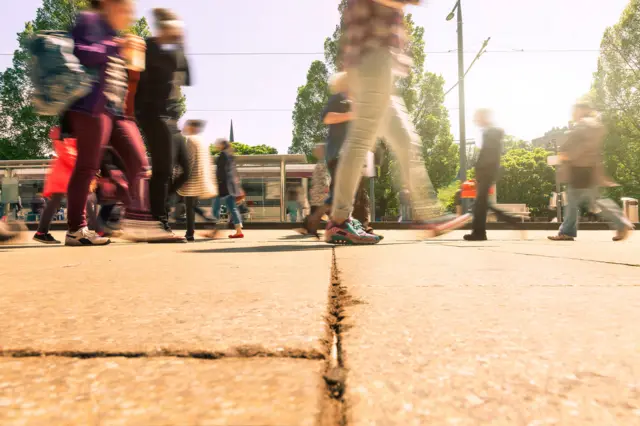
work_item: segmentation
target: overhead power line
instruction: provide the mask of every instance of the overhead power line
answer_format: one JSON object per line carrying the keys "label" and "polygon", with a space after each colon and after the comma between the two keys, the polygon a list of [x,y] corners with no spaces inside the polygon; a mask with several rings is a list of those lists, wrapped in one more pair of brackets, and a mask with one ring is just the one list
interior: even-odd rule
{"label": "overhead power line", "polygon": [[[286,112],[290,113],[293,112],[293,109],[193,109],[187,108],[187,112]],[[451,107],[443,106],[449,110],[458,110],[458,107]]]}
{"label": "overhead power line", "polygon": [[[325,52],[200,52],[198,53],[187,53],[187,56],[323,56]],[[486,50],[485,53],[508,54],[545,54],[568,53],[591,53],[600,52],[600,49],[504,49],[502,50]],[[456,54],[458,50],[429,51],[425,51],[426,54],[440,54],[445,55],[452,54]],[[12,56],[14,53],[0,53],[0,56]],[[470,51],[464,51],[465,54],[475,54],[478,52]]]}

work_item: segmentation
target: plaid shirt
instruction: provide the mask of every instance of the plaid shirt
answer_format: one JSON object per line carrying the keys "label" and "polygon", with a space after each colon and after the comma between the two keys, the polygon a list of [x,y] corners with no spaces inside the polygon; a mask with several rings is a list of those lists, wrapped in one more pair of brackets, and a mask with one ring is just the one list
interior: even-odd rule
{"label": "plaid shirt", "polygon": [[347,6],[344,12],[344,32],[342,44],[343,65],[347,68],[357,66],[364,55],[370,50],[382,47],[401,51],[404,45],[405,30],[403,18],[404,11],[379,4],[372,0],[348,0]]}

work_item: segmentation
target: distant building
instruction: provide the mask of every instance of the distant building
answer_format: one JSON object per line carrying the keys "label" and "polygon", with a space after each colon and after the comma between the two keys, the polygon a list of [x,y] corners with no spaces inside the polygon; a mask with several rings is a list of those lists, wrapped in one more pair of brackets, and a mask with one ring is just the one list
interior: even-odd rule
{"label": "distant building", "polygon": [[560,146],[566,141],[567,135],[566,136],[567,129],[554,129],[546,134],[542,137],[535,139],[533,139],[531,143],[533,148],[542,148],[551,151],[555,151],[556,146]]}

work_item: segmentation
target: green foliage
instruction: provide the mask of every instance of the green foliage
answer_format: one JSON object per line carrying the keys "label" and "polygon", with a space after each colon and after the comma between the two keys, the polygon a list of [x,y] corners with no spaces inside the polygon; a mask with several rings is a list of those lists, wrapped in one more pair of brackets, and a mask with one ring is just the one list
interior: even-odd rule
{"label": "green foliage", "polygon": [[298,92],[293,113],[293,133],[292,144],[287,151],[291,154],[301,153],[307,155],[310,159],[313,148],[316,143],[325,140],[327,133],[327,127],[322,123],[321,116],[323,110],[328,100],[328,82],[329,73],[326,65],[321,61],[316,60],[312,63],[307,75],[307,81],[305,85],[298,88]]}
{"label": "green foliage", "polygon": [[505,154],[502,160],[503,172],[497,183],[497,194],[499,202],[508,203],[519,203],[526,204],[534,215],[542,213],[547,209],[549,196],[555,189],[555,169],[547,164],[548,152],[540,147],[532,150],[522,149],[512,149]]}
{"label": "green foliage", "polygon": [[460,181],[456,180],[448,185],[439,189],[437,195],[440,202],[445,210],[449,212],[455,212],[455,197],[457,192],[461,187]]}
{"label": "green foliage", "polygon": [[393,184],[398,181],[398,176],[395,161],[390,151],[383,141],[379,141],[380,147],[379,151],[382,156],[378,170],[378,176],[375,182],[375,191],[376,217],[380,218],[384,216],[397,216],[399,213],[399,201],[397,187]]}
{"label": "green foliage", "polygon": [[601,44],[601,53],[599,58],[597,71],[594,75],[593,95],[597,105],[602,112],[603,120],[609,131],[604,148],[606,169],[610,176],[622,186],[609,191],[613,197],[625,196],[640,197],[640,91],[638,91],[638,83],[640,76],[640,0],[631,0],[616,24],[605,31]]}
{"label": "green foliage", "polygon": [[[426,57],[425,53],[424,28],[417,26],[410,14],[404,17],[408,36],[405,53],[413,58],[413,65],[408,76],[398,81],[397,87],[405,102],[421,142],[426,166],[435,188],[448,185],[456,176],[459,158],[458,148],[453,142],[450,127],[448,112],[444,107],[444,79],[440,76],[425,71],[424,66]],[[340,20],[331,37],[324,40],[325,62],[315,61],[311,66],[307,76],[307,83],[299,88],[293,115],[294,128],[292,145],[289,149],[289,153],[305,153],[311,159],[310,153],[314,144],[326,137],[326,126],[321,123],[320,116],[328,97],[327,92],[327,82],[329,74],[342,69],[339,52],[343,26],[342,16],[348,0],[341,0],[339,6]],[[398,177],[392,155],[385,149],[380,170],[380,175],[376,182],[376,195],[377,216],[396,215],[398,211],[397,183]]]}
{"label": "green foliage", "polygon": [[125,30],[125,34],[133,34],[145,38],[151,37],[152,33],[148,22],[145,17],[140,18],[133,26],[126,31]]}
{"label": "green foliage", "polygon": [[[89,0],[43,0],[42,6],[37,10],[35,20],[25,23],[25,28],[18,36],[19,47],[14,53],[12,65],[0,74],[0,159],[4,160],[13,159],[33,159],[46,157],[51,150],[48,135],[50,128],[57,122],[56,118],[38,116],[31,103],[30,95],[32,90],[29,78],[30,68],[30,56],[28,52],[28,44],[34,34],[43,30],[71,30],[77,12],[88,8]],[[143,18],[134,25],[130,31],[142,36],[150,33],[146,20]]]}
{"label": "green foliage", "polygon": [[261,155],[278,154],[277,149],[263,144],[253,146],[237,142],[232,142],[232,144],[234,151],[237,155]]}
{"label": "green foliage", "polygon": [[510,135],[505,135],[503,142],[503,152],[507,152],[514,149],[522,149],[529,150],[533,149],[532,145],[528,142]]}
{"label": "green foliage", "polygon": [[340,17],[340,22],[336,27],[332,36],[326,38],[324,44],[325,62],[333,73],[342,69],[342,66],[339,55],[340,51],[340,43],[343,27],[343,13],[347,4],[347,0],[341,0],[338,9]]}

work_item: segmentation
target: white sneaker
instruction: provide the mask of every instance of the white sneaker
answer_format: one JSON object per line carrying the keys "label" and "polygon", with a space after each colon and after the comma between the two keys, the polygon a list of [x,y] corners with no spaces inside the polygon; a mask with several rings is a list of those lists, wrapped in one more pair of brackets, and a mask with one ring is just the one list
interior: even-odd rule
{"label": "white sneaker", "polygon": [[91,231],[86,227],[84,227],[79,230],[75,232],[66,234],[65,243],[66,246],[100,246],[109,244],[112,241],[108,238],[105,238],[100,236],[93,231]]}

